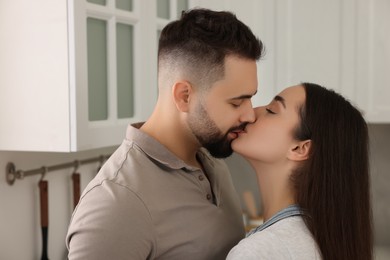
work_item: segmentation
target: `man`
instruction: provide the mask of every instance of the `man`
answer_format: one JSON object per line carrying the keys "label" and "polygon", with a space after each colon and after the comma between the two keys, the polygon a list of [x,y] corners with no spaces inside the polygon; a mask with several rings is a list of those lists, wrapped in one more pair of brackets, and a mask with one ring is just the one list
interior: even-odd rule
{"label": "man", "polygon": [[249,28],[229,12],[216,12],[205,9],[194,9],[183,14],[180,20],[168,24],[162,31],[159,42],[158,73],[159,97],[153,113],[144,124],[136,124],[128,127],[125,140],[86,188],[72,218],[67,237],[67,244],[70,259],[224,259],[229,251],[245,234],[242,219],[241,208],[225,163],[212,157],[228,157],[232,152],[230,144],[246,124],[256,120],[250,98],[257,93],[256,61],[261,57],[263,45],[252,33]]}

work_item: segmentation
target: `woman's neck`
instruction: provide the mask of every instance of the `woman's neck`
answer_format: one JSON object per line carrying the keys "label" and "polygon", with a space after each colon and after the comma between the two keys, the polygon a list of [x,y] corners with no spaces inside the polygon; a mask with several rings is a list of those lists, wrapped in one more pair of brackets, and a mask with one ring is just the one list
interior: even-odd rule
{"label": "woman's neck", "polygon": [[295,204],[295,198],[290,178],[290,174],[287,170],[280,167],[275,167],[275,165],[269,166],[262,164],[252,164],[256,172],[257,177],[258,185],[260,192],[263,210],[263,214],[264,222],[270,218],[279,211],[285,208],[290,205]]}

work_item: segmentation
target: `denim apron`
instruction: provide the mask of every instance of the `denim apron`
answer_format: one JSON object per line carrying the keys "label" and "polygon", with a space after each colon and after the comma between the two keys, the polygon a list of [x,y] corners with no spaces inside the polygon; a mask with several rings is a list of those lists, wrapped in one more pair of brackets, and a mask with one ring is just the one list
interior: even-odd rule
{"label": "denim apron", "polygon": [[300,209],[298,205],[291,205],[278,212],[274,215],[268,220],[261,225],[256,228],[252,229],[246,236],[247,237],[257,232],[259,232],[265,229],[279,221],[286,218],[294,216],[298,216],[303,215],[303,211]]}

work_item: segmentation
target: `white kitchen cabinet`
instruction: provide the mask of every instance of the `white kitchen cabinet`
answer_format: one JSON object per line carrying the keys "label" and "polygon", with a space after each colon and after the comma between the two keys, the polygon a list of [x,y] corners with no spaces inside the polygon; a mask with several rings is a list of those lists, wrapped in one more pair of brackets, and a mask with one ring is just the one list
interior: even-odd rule
{"label": "white kitchen cabinet", "polygon": [[1,1],[0,10],[0,150],[69,152],[118,145],[124,137],[127,124],[132,122],[145,120],[152,110],[157,96],[156,75],[156,16],[154,15],[156,8],[154,1],[126,0],[41,0],[35,1],[21,0]]}
{"label": "white kitchen cabinet", "polygon": [[115,145],[122,140],[128,123],[145,120],[152,110],[157,96],[157,43],[159,33],[164,26],[179,15],[180,10],[199,6],[219,10],[231,10],[253,30],[266,46],[266,55],[258,64],[259,90],[253,101],[255,106],[268,103],[276,93],[285,87],[305,81],[311,81],[339,91],[362,109],[368,122],[375,123],[390,123],[390,105],[387,101],[390,97],[390,65],[390,36],[385,28],[389,22],[390,2],[386,0],[368,1],[364,0],[326,1],[299,0],[295,1],[254,0],[241,1],[229,0],[188,0],[110,0],[15,0],[0,2],[0,150],[47,151],[77,151]]}
{"label": "white kitchen cabinet", "polygon": [[252,29],[255,34],[262,40],[266,48],[266,55],[258,64],[259,86],[258,94],[253,99],[254,105],[266,104],[283,88],[303,82],[313,82],[338,91],[350,100],[362,110],[367,121],[371,123],[390,123],[390,72],[390,35],[387,28],[390,23],[390,1],[386,0],[369,1],[365,0],[347,0],[343,1],[335,0],[324,1],[314,0],[279,1],[269,0],[249,0],[244,2],[232,0],[209,1],[205,0],[193,0],[190,7],[201,6],[221,10],[229,10],[233,12]]}
{"label": "white kitchen cabinet", "polygon": [[390,123],[390,106],[388,102],[390,95],[390,75],[389,71],[390,59],[390,37],[386,28],[389,23],[390,2],[386,0],[368,1],[364,0],[351,0],[341,1],[335,0],[325,1],[301,0],[297,1],[275,1],[275,40],[271,47],[276,56],[276,64],[274,73],[276,74],[276,85],[280,88],[305,81],[317,83],[333,89],[341,93],[361,109],[368,123]]}
{"label": "white kitchen cabinet", "polygon": [[356,19],[355,21],[357,29],[356,38],[356,60],[357,60],[355,81],[357,86],[357,99],[358,103],[365,113],[368,122],[375,123],[390,123],[390,35],[389,31],[390,17],[390,1],[386,0],[378,0],[372,1],[356,0]]}

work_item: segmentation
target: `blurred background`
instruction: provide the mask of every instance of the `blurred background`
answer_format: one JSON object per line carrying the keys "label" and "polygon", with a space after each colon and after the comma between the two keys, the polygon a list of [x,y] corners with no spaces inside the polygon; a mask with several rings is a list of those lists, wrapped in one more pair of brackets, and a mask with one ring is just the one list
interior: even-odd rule
{"label": "blurred background", "polygon": [[[146,120],[153,108],[157,95],[156,77],[157,45],[159,33],[165,25],[179,16],[182,10],[198,7],[232,11],[253,30],[266,46],[266,56],[258,64],[259,90],[253,101],[255,106],[267,103],[283,88],[305,81],[318,83],[341,93],[361,109],[369,125],[371,148],[371,175],[376,259],[390,259],[390,104],[390,36],[388,32],[390,1],[386,0],[248,0],[244,1],[232,0],[194,1],[188,0],[0,0],[0,169],[4,169],[0,182],[0,259],[40,259],[42,245],[38,181],[42,178],[40,168],[67,163],[68,167],[47,172],[43,179],[48,181],[49,259],[66,259],[65,236],[73,208],[73,173],[80,173],[81,191],[95,175],[101,163],[98,159],[75,167],[75,160],[83,161],[112,153],[124,137],[127,124]],[[249,192],[253,195],[256,214],[261,215],[261,204],[254,173],[245,160],[235,154],[227,159],[235,186],[241,199],[243,211],[249,212],[243,197]],[[15,173],[19,170],[27,171],[35,169],[38,173],[23,177]]]}

